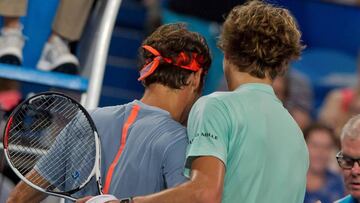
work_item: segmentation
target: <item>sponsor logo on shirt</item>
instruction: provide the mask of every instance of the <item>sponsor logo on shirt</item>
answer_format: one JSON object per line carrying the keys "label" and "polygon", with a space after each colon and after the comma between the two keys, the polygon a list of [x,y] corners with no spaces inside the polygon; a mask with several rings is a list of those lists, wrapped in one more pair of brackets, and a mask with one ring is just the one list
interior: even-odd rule
{"label": "sponsor logo on shirt", "polygon": [[201,132],[203,133],[198,133],[191,139],[189,143],[192,144],[194,140],[195,139],[199,137],[204,137],[209,138],[214,140],[218,140],[218,136],[215,135],[210,133],[205,133]]}

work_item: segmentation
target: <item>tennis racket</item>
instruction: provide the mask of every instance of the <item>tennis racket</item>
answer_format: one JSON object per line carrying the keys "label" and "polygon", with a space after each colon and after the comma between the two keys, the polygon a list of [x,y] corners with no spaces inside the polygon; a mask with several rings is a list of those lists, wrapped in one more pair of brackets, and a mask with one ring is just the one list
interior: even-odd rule
{"label": "tennis racket", "polygon": [[7,162],[20,179],[32,187],[42,192],[75,201],[76,199],[73,194],[85,187],[92,177],[96,178],[97,185],[99,193],[102,194],[102,190],[100,172],[100,147],[98,134],[95,125],[87,111],[77,102],[73,99],[63,94],[52,92],[48,92],[38,94],[26,100],[16,107],[10,116],[7,122],[3,138],[4,150]]}

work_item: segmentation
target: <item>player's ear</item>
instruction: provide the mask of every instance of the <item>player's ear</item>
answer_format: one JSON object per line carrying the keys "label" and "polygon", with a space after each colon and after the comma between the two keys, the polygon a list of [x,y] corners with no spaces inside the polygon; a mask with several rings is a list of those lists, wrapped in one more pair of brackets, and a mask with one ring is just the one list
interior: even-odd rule
{"label": "player's ear", "polygon": [[200,88],[199,87],[201,84],[202,77],[201,77],[203,73],[203,69],[202,68],[200,69],[196,72],[193,73],[193,78],[192,85],[196,90]]}

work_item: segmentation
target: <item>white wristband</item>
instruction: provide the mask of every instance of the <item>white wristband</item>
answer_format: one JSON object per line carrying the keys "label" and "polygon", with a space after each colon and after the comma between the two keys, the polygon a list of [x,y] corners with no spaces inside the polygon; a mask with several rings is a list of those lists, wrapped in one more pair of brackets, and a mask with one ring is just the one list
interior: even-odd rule
{"label": "white wristband", "polygon": [[95,196],[90,199],[87,201],[85,202],[88,203],[104,203],[109,201],[118,200],[115,196],[107,194],[105,195],[101,195]]}

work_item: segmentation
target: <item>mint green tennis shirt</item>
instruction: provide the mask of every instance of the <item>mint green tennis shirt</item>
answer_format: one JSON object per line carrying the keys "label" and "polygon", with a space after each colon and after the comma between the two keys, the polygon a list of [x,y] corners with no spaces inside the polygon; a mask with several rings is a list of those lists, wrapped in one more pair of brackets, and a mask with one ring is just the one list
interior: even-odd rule
{"label": "mint green tennis shirt", "polygon": [[190,143],[187,150],[185,175],[190,176],[191,163],[194,158],[201,156],[214,156],[223,162],[226,169],[222,202],[227,203],[303,203],[306,185],[306,175],[309,163],[307,148],[301,130],[288,112],[277,98],[271,86],[258,83],[249,83],[240,86],[234,92],[218,92],[201,98],[196,102],[191,111],[188,122],[188,134]]}

